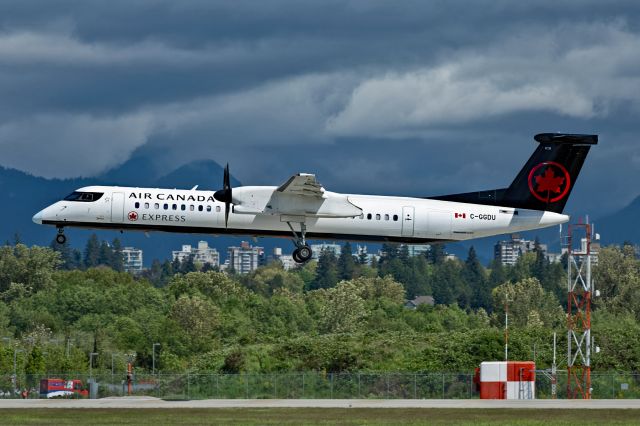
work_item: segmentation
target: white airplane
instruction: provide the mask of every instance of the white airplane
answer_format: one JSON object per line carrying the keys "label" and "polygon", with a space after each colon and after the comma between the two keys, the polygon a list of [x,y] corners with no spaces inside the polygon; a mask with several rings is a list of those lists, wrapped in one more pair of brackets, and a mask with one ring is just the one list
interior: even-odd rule
{"label": "white airplane", "polygon": [[54,225],[58,228],[57,242],[62,244],[66,241],[64,227],[213,234],[225,234],[292,238],[295,248],[292,258],[299,263],[307,262],[313,255],[306,239],[388,242],[416,244],[457,241],[541,228],[566,223],[570,218],[562,212],[591,145],[597,144],[598,135],[559,134],[545,133],[534,136],[539,146],[508,188],[424,198],[343,194],[326,191],[313,174],[299,173],[280,186],[247,186],[231,188],[228,164],[225,169],[223,189],[215,192],[197,190],[197,186],[189,190],[103,186],[92,186],[81,188],[32,216],[36,224]]}

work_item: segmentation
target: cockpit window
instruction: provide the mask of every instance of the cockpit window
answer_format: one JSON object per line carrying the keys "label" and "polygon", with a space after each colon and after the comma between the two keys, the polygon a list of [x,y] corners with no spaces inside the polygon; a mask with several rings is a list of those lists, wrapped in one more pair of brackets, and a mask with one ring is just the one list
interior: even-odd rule
{"label": "cockpit window", "polygon": [[93,202],[99,200],[103,195],[103,193],[93,192],[81,192],[75,191],[63,199],[66,201]]}

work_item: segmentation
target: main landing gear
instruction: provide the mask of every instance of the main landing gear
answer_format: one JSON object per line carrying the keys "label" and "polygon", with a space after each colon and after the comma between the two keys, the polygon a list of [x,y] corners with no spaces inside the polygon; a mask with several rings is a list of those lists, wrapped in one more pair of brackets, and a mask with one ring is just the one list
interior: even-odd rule
{"label": "main landing gear", "polygon": [[293,242],[296,247],[292,254],[293,260],[297,263],[302,264],[308,262],[311,258],[313,254],[311,248],[307,245],[305,237],[306,231],[306,227],[305,223],[301,222],[300,225],[301,230],[299,234],[295,231],[290,221],[287,224],[291,230],[293,234]]}
{"label": "main landing gear", "polygon": [[64,244],[65,244],[66,240],[67,240],[65,235],[64,234],[64,228],[60,227],[58,229],[58,233],[56,237],[56,242],[61,245]]}

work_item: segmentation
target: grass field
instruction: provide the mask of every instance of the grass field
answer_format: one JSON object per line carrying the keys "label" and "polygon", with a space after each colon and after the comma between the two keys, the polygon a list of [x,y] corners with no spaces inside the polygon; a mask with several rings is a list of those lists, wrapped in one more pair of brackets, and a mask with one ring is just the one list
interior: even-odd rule
{"label": "grass field", "polygon": [[420,424],[505,425],[509,424],[540,425],[574,425],[578,423],[585,425],[607,424],[622,425],[640,424],[640,410],[590,410],[584,411],[574,410],[472,409],[303,409],[270,408],[266,409],[75,409],[0,409],[0,424],[5,425],[19,424],[58,425],[79,425],[83,424],[102,425],[158,425],[173,424],[186,425],[219,424],[265,425],[278,424],[328,424],[332,425],[371,424],[377,425],[384,424]]}

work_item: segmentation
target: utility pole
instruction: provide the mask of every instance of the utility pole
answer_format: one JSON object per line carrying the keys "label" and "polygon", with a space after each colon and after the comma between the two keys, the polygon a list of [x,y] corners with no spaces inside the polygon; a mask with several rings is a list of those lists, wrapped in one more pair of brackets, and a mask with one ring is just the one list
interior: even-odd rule
{"label": "utility pole", "polygon": [[113,353],[112,351],[111,356],[111,366],[112,382],[113,384],[114,378],[114,355],[119,355],[119,353]]}
{"label": "utility pole", "polygon": [[505,305],[504,303],[505,311],[505,327],[504,331],[505,337],[505,348],[504,353],[505,361],[508,361],[508,343],[509,339],[508,324],[508,312],[509,296],[506,292],[505,295]]}
{"label": "utility pole", "polygon": [[91,380],[93,376],[92,376],[93,358],[93,357],[98,355],[98,353],[93,352],[91,353],[90,354],[90,371],[89,376]]}
{"label": "utility pole", "polygon": [[553,360],[551,374],[551,389],[552,399],[557,399],[557,375],[556,352],[556,338],[557,336],[555,331],[553,334]]}
{"label": "utility pole", "polygon": [[152,374],[155,375],[155,350],[156,346],[161,346],[161,344],[159,343],[153,343],[152,350]]}
{"label": "utility pole", "polygon": [[505,302],[505,361],[508,361],[508,304],[509,303]]}
{"label": "utility pole", "polygon": [[13,377],[14,393],[16,389],[17,391],[17,353],[22,352],[24,352],[24,350],[15,348],[17,349],[14,349],[13,366]]}

